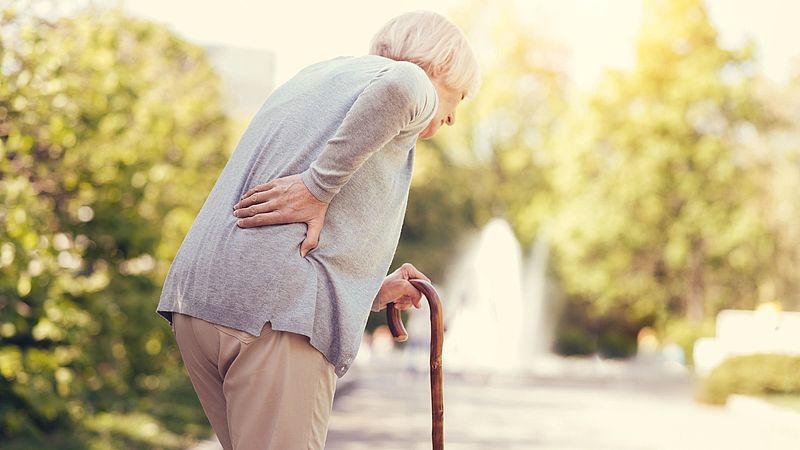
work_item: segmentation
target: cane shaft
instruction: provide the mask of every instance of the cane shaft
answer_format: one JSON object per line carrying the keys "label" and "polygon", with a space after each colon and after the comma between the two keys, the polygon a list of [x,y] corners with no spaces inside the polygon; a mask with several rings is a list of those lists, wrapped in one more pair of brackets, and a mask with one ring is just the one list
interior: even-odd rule
{"label": "cane shaft", "polygon": [[442,450],[444,446],[443,426],[444,412],[442,373],[442,361],[443,329],[442,306],[441,301],[434,287],[427,281],[416,279],[410,281],[415,287],[423,293],[428,300],[430,308],[431,335],[430,340],[430,372],[432,415],[432,441],[434,450]]}
{"label": "cane shaft", "polygon": [[[421,292],[428,300],[430,308],[431,333],[430,342],[430,372],[432,419],[432,438],[433,450],[443,450],[444,446],[443,426],[444,412],[443,386],[442,379],[442,356],[443,336],[444,332],[441,301],[434,287],[427,281],[420,279],[410,279],[411,284]],[[391,302],[387,308],[387,318],[390,330],[397,342],[404,342],[408,337],[400,316],[400,312]]]}

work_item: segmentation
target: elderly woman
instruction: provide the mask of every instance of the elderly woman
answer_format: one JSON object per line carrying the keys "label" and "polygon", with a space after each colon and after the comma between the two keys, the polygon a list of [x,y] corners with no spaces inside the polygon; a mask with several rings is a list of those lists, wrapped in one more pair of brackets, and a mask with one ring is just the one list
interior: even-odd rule
{"label": "elderly woman", "polygon": [[182,358],[206,415],[225,449],[323,449],[337,379],[345,374],[355,358],[370,310],[377,312],[393,301],[401,309],[419,305],[421,295],[407,280],[427,277],[408,263],[386,276],[397,246],[407,204],[417,138],[430,139],[443,124],[455,124],[455,110],[460,101],[475,94],[480,82],[477,60],[460,29],[439,14],[417,10],[394,18],[384,25],[373,38],[368,55],[338,57],[310,65],[274,91],[252,119],[185,238],[169,270],[156,312],[171,323]]}

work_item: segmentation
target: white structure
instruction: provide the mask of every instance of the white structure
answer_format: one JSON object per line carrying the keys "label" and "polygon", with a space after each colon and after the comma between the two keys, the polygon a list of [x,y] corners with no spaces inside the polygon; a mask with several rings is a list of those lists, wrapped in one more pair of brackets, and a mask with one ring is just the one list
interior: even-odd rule
{"label": "white structure", "polygon": [[696,372],[704,376],[730,356],[760,353],[774,353],[800,355],[800,312],[782,312],[773,307],[762,307],[755,311],[747,310],[723,310],[718,314],[716,324],[716,337],[699,339],[695,344],[693,352]]}
{"label": "white structure", "polygon": [[[547,246],[539,241],[530,254],[530,266],[524,267],[521,248],[508,222],[501,218],[494,218],[465,246],[461,255],[456,255],[446,283],[439,291],[444,305],[445,335],[443,353],[443,364],[447,370],[487,373],[525,371],[536,355],[546,351],[545,338],[542,333],[543,309],[546,282],[544,272],[547,259]],[[407,357],[418,370],[427,366],[429,326],[427,303],[423,301],[424,309],[412,312],[407,326],[410,338],[406,347]]]}

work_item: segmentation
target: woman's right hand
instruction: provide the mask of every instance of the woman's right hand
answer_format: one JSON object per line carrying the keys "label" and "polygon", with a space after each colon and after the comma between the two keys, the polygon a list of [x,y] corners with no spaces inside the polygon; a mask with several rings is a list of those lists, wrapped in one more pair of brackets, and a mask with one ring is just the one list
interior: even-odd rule
{"label": "woman's right hand", "polygon": [[276,224],[299,223],[306,223],[308,227],[305,239],[300,246],[300,253],[302,257],[318,246],[320,234],[322,229],[329,204],[319,200],[311,193],[302,180],[300,174],[294,174],[289,176],[278,178],[254,187],[246,192],[238,203],[234,205],[233,215],[240,219],[236,222],[240,227],[245,228]]}

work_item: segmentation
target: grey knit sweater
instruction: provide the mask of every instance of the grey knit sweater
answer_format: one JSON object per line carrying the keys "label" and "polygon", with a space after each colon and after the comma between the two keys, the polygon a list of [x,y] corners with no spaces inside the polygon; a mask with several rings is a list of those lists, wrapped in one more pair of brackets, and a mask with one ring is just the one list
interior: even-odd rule
{"label": "grey knit sweater", "polygon": [[[417,137],[434,115],[438,105],[436,90],[424,71],[415,64],[372,55],[343,56],[310,65],[271,93],[246,129],[185,238],[169,270],[156,311],[172,324],[172,312],[179,312],[258,335],[267,320],[274,329],[303,334],[334,365],[338,378],[345,374],[356,356],[372,304],[392,261],[397,246],[407,204]],[[299,173],[313,196],[329,204],[317,247],[302,257],[299,250],[306,233],[306,223],[294,223],[240,229],[232,212],[241,195],[254,186],[281,177]]]}

